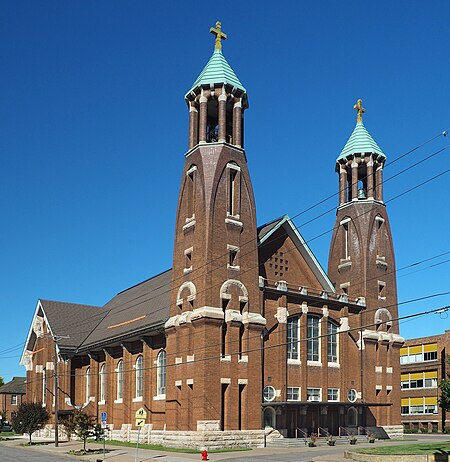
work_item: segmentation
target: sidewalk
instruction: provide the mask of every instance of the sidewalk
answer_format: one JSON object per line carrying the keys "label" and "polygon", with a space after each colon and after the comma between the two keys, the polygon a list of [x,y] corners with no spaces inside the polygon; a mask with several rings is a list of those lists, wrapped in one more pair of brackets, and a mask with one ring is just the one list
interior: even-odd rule
{"label": "sidewalk", "polygon": [[[224,461],[230,459],[241,462],[262,462],[267,461],[274,462],[281,461],[334,462],[344,462],[343,453],[351,447],[343,444],[332,447],[321,445],[314,449],[309,448],[305,446],[285,448],[264,448],[247,451],[235,451],[209,454],[209,460],[213,462]],[[66,454],[70,450],[80,450],[83,445],[81,441],[60,442],[59,448],[55,448],[53,440],[41,438],[33,438],[33,442],[41,442],[46,444],[29,447],[25,446],[19,448],[32,452],[34,456],[41,454],[44,460],[44,454],[57,455],[62,458],[87,462],[103,461],[103,454],[96,454],[84,456],[73,456]],[[143,449],[139,449],[139,462],[178,462],[201,461],[201,456],[200,452],[192,454]],[[107,451],[105,461],[110,462],[135,462],[136,447],[129,447],[115,446],[106,444]],[[387,445],[419,443],[449,440],[448,435],[430,434],[432,435],[407,435],[415,437],[403,440],[380,441],[376,445]],[[21,443],[28,443],[28,437],[20,437],[13,440],[2,441],[0,445],[6,445],[10,447],[17,447]],[[103,449],[102,445],[88,442],[87,449]],[[368,443],[359,443],[358,448],[373,446]]]}
{"label": "sidewalk", "polygon": [[[103,454],[94,454],[83,456],[75,456],[66,454],[70,450],[77,450],[82,449],[83,445],[80,441],[60,442],[58,449],[54,445],[54,441],[49,439],[39,438],[33,438],[33,442],[41,442],[46,444],[29,447],[21,447],[21,449],[26,449],[35,453],[49,454],[63,456],[73,460],[88,462],[95,462],[98,460],[103,460]],[[277,461],[277,455],[293,453],[295,451],[307,451],[302,448],[288,448],[284,449],[272,448],[261,448],[248,451],[235,451],[219,453],[209,453],[210,462],[223,461],[227,459],[238,459],[243,461],[247,458],[257,458],[263,456],[266,458],[272,456],[270,460]],[[178,462],[201,461],[201,453],[191,454],[143,449],[139,449],[139,462]],[[105,461],[116,462],[135,462],[136,448],[130,447],[115,446],[106,444],[106,456]],[[311,461],[320,462],[339,462],[344,461],[342,451],[314,457],[314,453],[310,452]],[[2,443],[12,447],[16,446],[22,442],[27,442],[29,438],[19,438],[7,442],[3,441]],[[103,449],[103,445],[92,443],[87,443],[87,449]]]}
{"label": "sidewalk", "polygon": [[[79,441],[60,442],[58,447],[54,447],[54,440],[43,438],[33,438],[33,442],[44,443],[44,444],[30,447],[24,446],[20,448],[29,450],[35,453],[45,453],[62,456],[80,461],[88,462],[96,462],[98,459],[103,460],[103,454],[92,454],[84,456],[77,456],[66,454],[71,450],[77,451],[83,448],[83,443]],[[166,462],[184,462],[188,461],[201,460],[201,455],[200,451],[194,454],[143,449],[139,448],[139,462],[163,461]],[[106,456],[104,460],[114,462],[135,462],[136,447],[125,447],[106,444]],[[262,453],[268,456],[270,452],[266,449],[256,449],[249,451],[235,451],[223,453],[215,453],[208,455],[211,462],[232,458],[250,456],[255,456]],[[1,443],[12,447],[28,442],[28,437],[20,437],[13,440],[5,441]],[[103,444],[87,443],[87,449],[103,449]],[[289,452],[287,449],[282,452]]]}
{"label": "sidewalk", "polygon": [[[83,448],[83,443],[79,441],[60,442],[58,447],[54,447],[54,440],[42,438],[33,438],[33,442],[45,443],[45,444],[28,447],[24,446],[20,449],[26,449],[35,453],[45,453],[55,455],[64,456],[70,459],[87,462],[96,462],[98,459],[103,461],[103,454],[91,454],[84,456],[77,456],[66,454],[71,450],[77,451]],[[139,449],[139,462],[161,461],[170,462],[185,462],[189,460],[201,460],[200,454],[191,454],[177,453],[149,450]],[[134,462],[137,448],[116,446],[106,444],[106,461],[117,462]],[[1,443],[12,447],[28,442],[28,438],[20,438],[4,442]],[[94,443],[87,443],[87,449],[103,449],[103,445]]]}

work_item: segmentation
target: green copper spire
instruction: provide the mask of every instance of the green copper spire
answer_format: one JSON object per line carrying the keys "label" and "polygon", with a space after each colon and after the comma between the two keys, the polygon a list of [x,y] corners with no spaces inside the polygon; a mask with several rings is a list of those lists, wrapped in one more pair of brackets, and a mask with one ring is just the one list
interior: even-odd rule
{"label": "green copper spire", "polygon": [[337,159],[337,161],[356,154],[367,153],[375,153],[386,158],[385,154],[383,152],[366,129],[362,120],[362,114],[366,111],[362,106],[362,101],[360,98],[354,107],[357,112],[357,123],[351,135]]}
{"label": "green copper spire", "polygon": [[228,84],[235,88],[239,89],[245,93],[246,91],[244,87],[222,53],[222,45],[221,40],[228,38],[221,30],[221,26],[220,22],[216,22],[216,28],[211,28],[210,32],[216,35],[214,52],[210,59],[186,95],[194,91],[199,87],[205,85],[205,86],[221,84]]}

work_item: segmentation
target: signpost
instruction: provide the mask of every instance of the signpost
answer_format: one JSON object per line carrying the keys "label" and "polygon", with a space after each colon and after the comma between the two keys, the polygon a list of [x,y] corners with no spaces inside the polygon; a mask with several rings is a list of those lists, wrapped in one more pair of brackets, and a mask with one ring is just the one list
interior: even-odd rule
{"label": "signpost", "polygon": [[[101,415],[101,426],[104,431],[107,429],[107,414],[106,412],[102,412]],[[105,446],[106,442],[105,444],[106,437],[104,432],[103,437],[103,459],[105,462],[106,458],[105,455],[106,453]]]}
{"label": "signpost", "polygon": [[135,414],[136,422],[135,422],[138,429],[137,443],[136,450],[135,462],[138,462],[138,457],[139,441],[141,428],[145,425],[146,420],[147,416],[147,413],[144,408],[141,408],[137,410]]}

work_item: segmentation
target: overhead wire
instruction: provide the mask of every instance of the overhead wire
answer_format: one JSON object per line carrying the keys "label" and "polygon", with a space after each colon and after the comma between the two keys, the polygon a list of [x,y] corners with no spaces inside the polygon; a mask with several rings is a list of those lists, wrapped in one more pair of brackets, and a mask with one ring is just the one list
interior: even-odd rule
{"label": "overhead wire", "polygon": [[[129,308],[127,305],[141,297],[137,297],[131,300],[127,300],[124,304],[118,306],[112,307],[108,312],[95,313],[90,319],[100,318],[99,322],[89,331],[93,332],[98,326],[105,318],[107,316],[113,312],[118,313],[125,310]],[[410,150],[392,161],[389,165],[391,165],[399,160],[404,157],[437,138],[443,134],[441,133],[421,144]],[[447,148],[442,148],[423,159],[417,163],[403,170],[392,177],[385,180],[387,181],[400,174],[406,171],[436,155]],[[445,171],[434,177],[399,195],[390,200],[393,200],[411,191],[444,174],[449,171]],[[307,211],[337,195],[339,192],[336,194],[334,194],[322,200],[305,210],[293,216],[295,218],[301,215]],[[172,283],[168,283],[155,288],[154,290],[157,290],[161,288],[170,286]],[[145,302],[150,300],[155,297],[151,297],[141,301],[141,302]],[[321,236],[326,233],[322,233],[322,234],[311,239],[309,242]],[[122,310],[117,310],[118,307],[119,309],[122,305],[126,307]],[[84,322],[88,322],[90,320],[84,320]],[[169,291],[162,293],[164,294],[170,292]],[[195,269],[198,271],[201,267]],[[334,206],[331,210],[335,210]],[[160,296],[163,294],[159,294],[156,296]],[[210,262],[206,263],[210,265]],[[261,266],[260,264],[256,266]],[[82,345],[80,343],[80,348]],[[333,231],[335,228],[332,228]],[[161,309],[167,309],[163,308]],[[76,324],[79,325],[79,323]]]}
{"label": "overhead wire", "polygon": [[[433,309],[396,317],[389,320],[382,320],[339,331],[334,334],[325,333],[309,337],[298,339],[299,344],[328,337],[331,335],[342,335],[351,332],[361,332],[366,328],[387,324],[388,322],[409,320],[431,314],[439,314],[443,312],[448,312],[450,305],[444,305],[440,307]],[[270,350],[287,346],[292,342],[285,341],[259,347],[228,353],[229,356],[238,356],[249,353]],[[182,361],[178,363],[172,363],[166,364],[165,368],[211,361],[220,359],[223,354],[217,354],[201,358],[195,358],[191,361]],[[92,373],[87,374],[82,372],[77,374],[71,373],[58,374],[58,378],[69,377],[85,377],[88,375],[92,376]],[[154,365],[141,368],[141,370],[152,370],[157,369],[161,366]],[[433,294],[428,296],[428,298],[437,296],[450,294],[450,291],[440,294]],[[122,373],[135,372],[134,368],[123,369]],[[102,372],[107,375],[117,374],[117,370]],[[39,382],[43,379],[36,379],[31,381],[27,381],[27,383]],[[380,331],[376,331],[380,333],[390,334],[390,332]],[[411,301],[404,301],[403,304],[409,303]],[[421,296],[421,299],[426,298]]]}

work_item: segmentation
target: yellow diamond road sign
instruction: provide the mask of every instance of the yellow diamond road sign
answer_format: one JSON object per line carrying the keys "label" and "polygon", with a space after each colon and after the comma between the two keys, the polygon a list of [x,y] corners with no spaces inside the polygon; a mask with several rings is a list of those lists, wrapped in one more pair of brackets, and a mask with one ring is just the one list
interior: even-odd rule
{"label": "yellow diamond road sign", "polygon": [[141,408],[137,410],[135,414],[135,417],[138,421],[138,419],[146,421],[147,413],[144,408]]}
{"label": "yellow diamond road sign", "polygon": [[145,424],[145,419],[136,419],[136,426],[139,427],[143,427]]}

